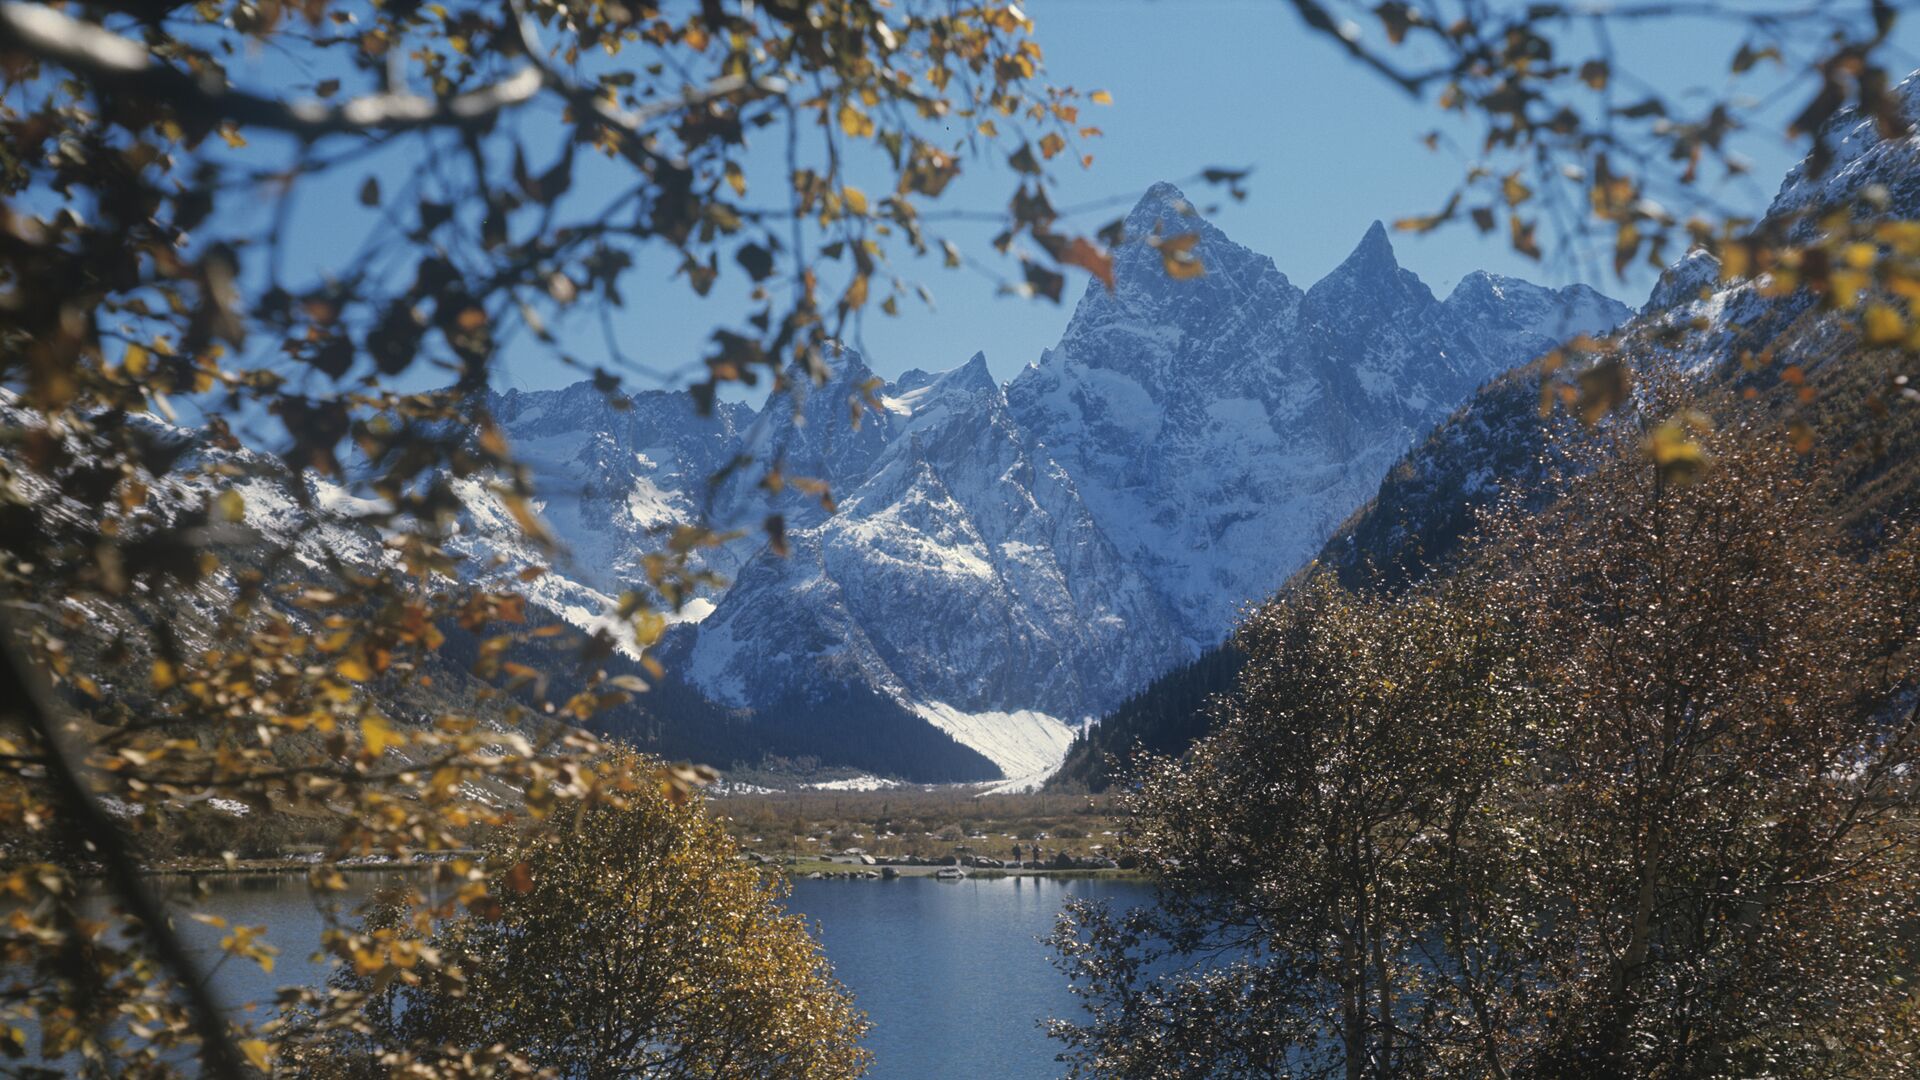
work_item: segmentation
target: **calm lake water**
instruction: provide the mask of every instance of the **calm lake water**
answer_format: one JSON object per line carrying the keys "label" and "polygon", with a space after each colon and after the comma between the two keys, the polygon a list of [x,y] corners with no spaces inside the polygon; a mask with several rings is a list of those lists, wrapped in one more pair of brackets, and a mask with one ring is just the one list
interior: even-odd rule
{"label": "calm lake water", "polygon": [[[996,1080],[1036,1080],[1061,1076],[1056,1044],[1045,1037],[1041,1022],[1049,1016],[1075,1016],[1077,1006],[1039,939],[1049,932],[1061,905],[1069,898],[1100,899],[1121,907],[1151,903],[1151,889],[1140,882],[1083,879],[1007,878],[940,882],[927,877],[884,881],[796,880],[789,906],[813,921],[836,972],[874,1024],[868,1040],[877,1080],[992,1077]],[[272,976],[229,959],[215,977],[228,1002],[269,1002],[278,985],[323,979],[326,969],[309,960],[323,920],[299,875],[216,878],[215,893],[197,909],[248,925],[268,924],[282,953]],[[211,950],[222,932],[182,919],[182,933]],[[357,874],[351,880],[360,895],[377,884],[380,874]]]}

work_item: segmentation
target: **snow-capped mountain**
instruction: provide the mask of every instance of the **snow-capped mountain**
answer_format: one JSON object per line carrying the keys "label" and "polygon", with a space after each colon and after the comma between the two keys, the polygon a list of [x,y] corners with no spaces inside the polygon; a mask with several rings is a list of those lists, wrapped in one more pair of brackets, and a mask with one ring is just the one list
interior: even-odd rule
{"label": "snow-capped mountain", "polygon": [[[832,378],[701,419],[684,395],[655,393],[611,405],[591,387],[501,395],[495,412],[516,449],[529,459],[546,517],[573,555],[541,588],[572,622],[585,622],[591,596],[615,594],[662,530],[701,519],[747,532],[706,558],[733,583],[687,611],[660,651],[671,670],[716,702],[776,725],[852,693],[898,706],[898,723],[924,723],[979,753],[1007,778],[1036,779],[1057,764],[1076,727],[1226,635],[1241,605],[1273,591],[1378,484],[1390,464],[1484,380],[1576,334],[1606,332],[1629,310],[1581,286],[1555,290],[1482,273],[1469,276],[1443,301],[1401,266],[1377,222],[1338,269],[1304,292],[1265,258],[1231,241],[1165,184],[1153,187],[1128,216],[1112,289],[1090,284],[1058,345],[1001,387],[980,355],[947,372],[878,380],[852,349],[831,357]],[[1158,241],[1191,233],[1204,274],[1179,280],[1164,272]],[[769,467],[829,482],[838,512],[790,486],[772,493],[757,482]],[[479,556],[496,535],[484,497],[476,493],[468,543]],[[776,555],[752,527],[773,511],[785,516],[789,554]]]}
{"label": "snow-capped mountain", "polygon": [[[1618,329],[1619,354],[1637,366],[1657,368],[1692,380],[1704,397],[1725,407],[1777,410],[1783,418],[1806,416],[1815,424],[1820,454],[1832,454],[1838,497],[1857,536],[1870,540],[1910,513],[1920,486],[1920,465],[1911,449],[1919,423],[1910,400],[1893,412],[1879,395],[1904,369],[1904,358],[1862,346],[1857,326],[1844,314],[1820,310],[1819,298],[1804,289],[1772,296],[1763,279],[1723,280],[1721,265],[1711,254],[1694,250],[1667,267],[1637,316]],[[1331,535],[1316,560],[1350,586],[1396,588],[1448,569],[1482,510],[1499,498],[1530,497],[1548,483],[1557,418],[1542,418],[1538,407],[1541,370],[1529,364],[1493,378],[1397,461],[1372,497]],[[1868,218],[1920,219],[1920,72],[1897,88],[1913,133],[1883,138],[1875,121],[1848,108],[1820,133],[1833,154],[1827,168],[1816,174],[1806,160],[1787,173],[1760,226],[1806,240],[1832,210],[1848,210]],[[1205,701],[1230,689],[1239,665],[1229,649],[1166,674],[1073,746],[1062,783],[1105,783],[1102,754],[1125,755],[1136,742],[1176,755],[1205,728]],[[1817,391],[1817,413],[1798,413],[1801,385]],[[1470,275],[1447,302],[1486,287]],[[1774,366],[1749,369],[1742,356],[1772,355]],[[1799,372],[1792,384],[1781,379],[1789,365]]]}
{"label": "snow-capped mountain", "polygon": [[[1302,563],[1337,522],[1371,493],[1394,458],[1483,381],[1573,335],[1605,331],[1626,317],[1629,309],[1580,286],[1555,291],[1482,273],[1467,280],[1444,302],[1398,264],[1383,226],[1376,222],[1343,264],[1304,293],[1264,257],[1237,245],[1200,218],[1171,185],[1157,185],[1126,219],[1129,242],[1116,254],[1117,289],[1089,288],[1059,345],[1014,380],[1007,391],[1015,415],[1076,481],[1100,528],[1173,610],[1174,625],[1154,630],[1163,666],[1223,638],[1243,603],[1264,597]],[[1145,238],[1198,230],[1196,250],[1208,272],[1195,280],[1170,280]],[[1084,707],[1103,708],[1139,687],[1133,680],[1115,680],[1109,696]]]}

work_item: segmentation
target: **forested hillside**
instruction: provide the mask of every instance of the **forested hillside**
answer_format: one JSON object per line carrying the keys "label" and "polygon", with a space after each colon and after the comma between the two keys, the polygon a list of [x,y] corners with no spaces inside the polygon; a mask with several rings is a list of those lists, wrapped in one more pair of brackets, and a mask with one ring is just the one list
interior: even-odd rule
{"label": "forested hillside", "polygon": [[[1763,418],[1811,464],[1833,470],[1837,510],[1852,529],[1870,540],[1920,498],[1920,424],[1905,377],[1906,356],[1890,342],[1868,342],[1852,314],[1821,304],[1805,290],[1781,291],[1763,277],[1724,275],[1717,259],[1696,251],[1670,266],[1644,306],[1597,360],[1563,349],[1494,377],[1392,466],[1371,498],[1331,532],[1314,561],[1296,572],[1292,585],[1324,570],[1350,589],[1396,591],[1452,566],[1481,515],[1505,501],[1530,504],[1550,477],[1569,466],[1560,444],[1584,428],[1553,379],[1556,372],[1587,364],[1586,384],[1615,383],[1620,401],[1633,409],[1635,383],[1689,385],[1709,411]],[[1785,179],[1770,214],[1784,229],[1807,205],[1846,206],[1869,191],[1875,198],[1856,208],[1869,216],[1920,210],[1920,146],[1914,138],[1881,139],[1870,122],[1848,112],[1831,129],[1853,149],[1848,168],[1823,180],[1807,176],[1804,165]],[[1179,668],[1110,716],[1115,734],[1089,733],[1078,740],[1058,783],[1100,785],[1116,775],[1088,763],[1110,753],[1125,761],[1130,747],[1179,748],[1205,727],[1206,701],[1231,682],[1223,669]],[[1907,110],[1917,109],[1912,81],[1902,87]],[[1620,420],[1595,414],[1602,425]]]}

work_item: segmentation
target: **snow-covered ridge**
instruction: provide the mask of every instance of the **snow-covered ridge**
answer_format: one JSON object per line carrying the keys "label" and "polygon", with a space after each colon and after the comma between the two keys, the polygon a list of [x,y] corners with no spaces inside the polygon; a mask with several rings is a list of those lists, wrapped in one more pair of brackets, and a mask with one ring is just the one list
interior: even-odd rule
{"label": "snow-covered ridge", "polygon": [[[685,394],[651,393],[612,403],[588,386],[498,396],[494,412],[533,471],[542,511],[571,553],[534,598],[576,623],[639,576],[637,559],[673,527],[698,522],[744,529],[742,539],[700,555],[724,579],[667,637],[661,657],[711,699],[778,725],[783,710],[859,686],[899,705],[903,722],[923,722],[975,750],[1013,781],[1043,776],[1060,761],[1074,729],[1228,633],[1241,606],[1275,589],[1374,487],[1396,456],[1484,380],[1578,333],[1605,332],[1628,310],[1583,286],[1554,290],[1495,275],[1472,275],[1442,301],[1397,261],[1385,229],[1376,222],[1341,266],[1307,290],[1203,219],[1174,186],[1155,185],[1129,215],[1112,292],[1094,282],[1080,300],[1060,342],[1003,387],[979,355],[948,371],[879,381],[853,349],[835,352],[824,386],[802,381],[756,410],[733,404],[702,418]],[[476,563],[513,571],[529,558],[483,492],[473,491],[460,544]],[[1148,238],[1193,232],[1204,275],[1170,280]],[[829,482],[838,512],[793,487],[771,494],[756,481],[772,467]],[[784,516],[789,555],[775,556],[757,527],[772,512]]]}

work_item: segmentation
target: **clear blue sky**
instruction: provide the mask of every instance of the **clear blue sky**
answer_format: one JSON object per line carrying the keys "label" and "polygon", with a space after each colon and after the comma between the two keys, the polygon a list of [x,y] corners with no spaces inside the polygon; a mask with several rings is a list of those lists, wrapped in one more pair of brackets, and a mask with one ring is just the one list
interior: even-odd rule
{"label": "clear blue sky", "polygon": [[[1271,257],[1296,284],[1307,287],[1341,260],[1373,222],[1434,210],[1463,172],[1460,158],[1428,150],[1419,140],[1444,118],[1355,64],[1324,38],[1309,34],[1283,0],[1029,0],[1050,83],[1111,91],[1116,103],[1083,116],[1106,131],[1089,145],[1097,160],[1090,171],[1064,168],[1052,198],[1057,207],[1112,196],[1128,201],[1156,180],[1179,178],[1213,165],[1254,168],[1248,201],[1236,204],[1204,187],[1187,190],[1198,204],[1222,203],[1214,219],[1234,239]],[[908,266],[936,295],[938,310],[904,302],[899,319],[871,312],[859,336],[876,371],[891,376],[912,367],[944,370],[983,350],[997,376],[1007,380],[1057,340],[1087,279],[1075,271],[1062,306],[996,296],[994,281],[972,270],[944,271],[937,258]],[[738,322],[746,310],[738,290],[722,287],[702,303],[663,261],[638,267],[611,327],[627,351],[661,369],[685,368],[699,358],[713,326]],[[1669,20],[1615,34],[1624,66],[1648,75],[1665,92],[1725,89],[1727,63],[1739,39],[1705,22]],[[1582,276],[1568,263],[1533,264],[1509,251],[1500,232],[1483,239],[1468,226],[1424,236],[1394,235],[1400,260],[1442,295],[1469,270],[1485,269],[1557,285]],[[1783,141],[1785,121],[1811,91],[1798,86],[1769,110],[1767,123],[1736,143],[1753,162],[1753,179],[1720,192],[1725,202],[1757,212],[1800,152]],[[307,202],[298,216],[295,245],[317,259],[338,254],[338,215],[350,213],[360,174],[348,171],[329,196]],[[499,386],[548,387],[575,381],[581,374],[554,361],[551,349],[522,337],[502,357]],[[965,177],[942,204],[997,210],[1012,187],[1004,170]],[[562,345],[587,364],[607,362],[600,326],[585,322],[563,333]],[[1653,282],[1648,270],[1627,279],[1588,283],[1637,306]],[[948,234],[990,263],[997,258],[986,243],[996,226],[958,227]],[[1903,28],[1892,62],[1914,67],[1920,24]],[[389,163],[380,169],[391,186],[418,163]],[[780,140],[762,134],[769,170],[779,166]],[[1088,230],[1125,210],[1121,207],[1077,221]],[[1381,29],[1371,22],[1361,32],[1377,39]]]}

